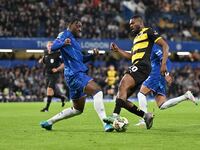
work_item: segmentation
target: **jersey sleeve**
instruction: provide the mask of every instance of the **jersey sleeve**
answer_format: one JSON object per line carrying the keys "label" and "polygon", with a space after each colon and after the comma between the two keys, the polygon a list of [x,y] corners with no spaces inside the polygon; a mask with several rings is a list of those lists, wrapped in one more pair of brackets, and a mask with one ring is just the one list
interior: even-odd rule
{"label": "jersey sleeve", "polygon": [[44,54],[42,58],[42,63],[45,64],[46,64],[45,58],[46,54]]}
{"label": "jersey sleeve", "polygon": [[166,63],[167,67],[167,71],[170,72],[171,72],[172,68],[172,63],[168,58]]}
{"label": "jersey sleeve", "polygon": [[44,65],[45,63],[45,59],[43,57],[42,62]]}
{"label": "jersey sleeve", "polygon": [[94,56],[95,55],[89,54],[87,55],[83,55],[83,62],[85,63],[91,60]]}
{"label": "jersey sleeve", "polygon": [[148,33],[147,31],[149,39],[153,42],[155,43],[160,39],[162,38],[158,33],[157,31],[150,28],[149,27]]}
{"label": "jersey sleeve", "polygon": [[53,41],[53,46],[52,44],[51,50],[54,51],[58,50],[64,46],[65,40],[68,36],[66,36],[68,35],[64,33],[66,32],[63,32],[59,33],[57,38]]}
{"label": "jersey sleeve", "polygon": [[[163,55],[162,51],[160,47],[154,45],[153,50],[153,51],[155,54],[160,60],[161,63],[163,56]],[[172,68],[172,65],[170,60],[168,58],[166,63],[167,67],[167,71],[170,72],[171,72]]]}
{"label": "jersey sleeve", "polygon": [[154,46],[154,49],[153,50],[156,55],[160,60],[161,62],[163,55],[161,48]]}

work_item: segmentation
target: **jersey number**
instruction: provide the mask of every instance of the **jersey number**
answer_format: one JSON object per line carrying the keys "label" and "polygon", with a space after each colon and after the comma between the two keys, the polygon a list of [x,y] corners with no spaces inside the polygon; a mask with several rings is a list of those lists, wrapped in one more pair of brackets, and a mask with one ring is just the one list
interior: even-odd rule
{"label": "jersey number", "polygon": [[130,68],[131,72],[136,72],[138,69],[138,67],[136,66],[131,66]]}

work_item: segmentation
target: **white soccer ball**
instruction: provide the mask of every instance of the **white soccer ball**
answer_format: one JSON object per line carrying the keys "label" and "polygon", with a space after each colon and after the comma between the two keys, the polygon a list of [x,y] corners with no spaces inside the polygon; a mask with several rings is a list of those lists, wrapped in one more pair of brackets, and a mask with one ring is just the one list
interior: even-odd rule
{"label": "white soccer ball", "polygon": [[118,132],[125,132],[127,129],[128,123],[128,119],[124,117],[118,117],[114,120],[113,125],[114,129]]}

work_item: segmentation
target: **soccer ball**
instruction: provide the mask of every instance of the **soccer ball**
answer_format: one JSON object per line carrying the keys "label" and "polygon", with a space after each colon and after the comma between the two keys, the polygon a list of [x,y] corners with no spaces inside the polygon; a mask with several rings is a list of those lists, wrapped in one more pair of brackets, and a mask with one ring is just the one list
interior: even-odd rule
{"label": "soccer ball", "polygon": [[128,123],[128,119],[124,117],[118,117],[114,120],[113,125],[114,129],[118,132],[125,132],[127,129]]}

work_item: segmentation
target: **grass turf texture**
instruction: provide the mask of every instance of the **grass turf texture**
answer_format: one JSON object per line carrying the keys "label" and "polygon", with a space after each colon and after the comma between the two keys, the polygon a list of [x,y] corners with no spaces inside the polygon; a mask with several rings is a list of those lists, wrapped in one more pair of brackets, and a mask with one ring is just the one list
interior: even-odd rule
{"label": "grass turf texture", "polygon": [[[45,103],[0,103],[0,150],[69,150],[91,150],[134,150],[162,150],[177,149],[186,150],[190,149],[195,150],[200,149],[200,106],[196,106],[189,102],[185,102],[170,109],[161,111],[156,107],[154,103],[149,103],[150,108],[149,110],[155,109],[155,118],[153,127],[150,131],[144,128],[133,126],[138,121],[137,117],[124,110],[122,111],[121,115],[125,117],[129,120],[129,126],[127,132],[123,133],[119,133],[115,132],[111,133],[105,133],[99,120],[96,113],[93,108],[93,103],[87,103],[83,114],[70,119],[61,121],[53,126],[54,131],[47,131],[39,127],[39,122],[48,118],[62,110],[59,103],[52,103],[50,110],[50,112],[46,113],[39,112],[39,111]],[[105,103],[107,114],[111,114],[114,104],[115,103]],[[69,103],[65,107],[72,106]]]}

